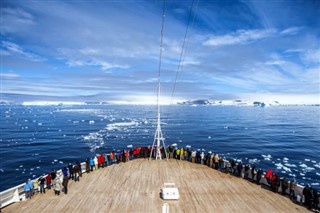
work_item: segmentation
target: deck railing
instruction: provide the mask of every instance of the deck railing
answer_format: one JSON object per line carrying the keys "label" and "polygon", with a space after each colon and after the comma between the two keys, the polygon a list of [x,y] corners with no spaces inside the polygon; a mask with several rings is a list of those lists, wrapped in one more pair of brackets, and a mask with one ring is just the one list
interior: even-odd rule
{"label": "deck railing", "polygon": [[[14,203],[26,200],[24,188],[25,184],[26,183],[22,183],[17,186],[10,188],[4,191],[0,192],[0,208],[3,208],[13,203]],[[81,173],[84,173],[85,171],[86,164],[87,163],[83,162],[81,164]],[[39,177],[32,179],[33,180],[31,181],[38,180]],[[56,172],[58,173],[62,173],[61,169]],[[61,177],[61,182],[62,180],[62,175]],[[45,177],[47,176],[46,174]],[[45,186],[46,188],[46,185]]]}
{"label": "deck railing", "polygon": [[[0,204],[1,204],[0,208],[3,208],[13,203],[19,202],[25,200],[25,193],[24,189],[25,183],[24,183],[17,186],[11,188],[4,191],[0,192]],[[295,195],[297,198],[297,202],[301,204],[302,202],[302,192],[304,188],[304,186],[298,184],[295,188]],[[260,181],[260,184],[270,187],[270,185],[267,181],[263,174],[263,176]],[[87,172],[86,171],[86,163],[82,161],[81,166],[81,173]],[[250,180],[251,178],[252,180],[251,174],[251,168],[248,175]],[[229,162],[225,161],[224,160],[224,165],[229,164]],[[289,186],[286,192],[288,195],[289,193]],[[62,173],[61,169],[56,172],[58,173]],[[40,177],[38,177],[32,180],[32,181],[36,180]],[[62,174],[61,177],[61,182],[62,180]],[[317,206],[320,207],[320,204]]]}

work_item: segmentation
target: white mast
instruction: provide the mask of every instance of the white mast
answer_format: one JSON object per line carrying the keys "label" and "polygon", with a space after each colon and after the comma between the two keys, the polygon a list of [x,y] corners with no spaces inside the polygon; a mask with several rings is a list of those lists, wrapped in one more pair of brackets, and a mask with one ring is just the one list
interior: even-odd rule
{"label": "white mast", "polygon": [[162,147],[163,147],[166,159],[167,159],[167,155],[166,151],[165,142],[164,143],[165,138],[163,136],[161,128],[161,124],[160,106],[159,100],[160,92],[160,83],[158,83],[158,90],[157,107],[157,126],[156,130],[152,147],[150,155],[150,159],[152,156],[153,152],[155,152],[155,159],[162,159],[161,150],[161,141],[162,143]]}
{"label": "white mast", "polygon": [[160,50],[159,65],[158,74],[158,78],[157,97],[157,126],[154,138],[153,144],[151,150],[149,159],[151,159],[153,152],[155,152],[155,159],[162,159],[161,150],[161,140],[164,151],[166,159],[167,157],[167,156],[165,144],[164,142],[165,138],[164,138],[161,130],[160,107],[160,74],[161,68],[162,50],[163,30],[164,25],[165,11],[165,0],[163,2],[163,7],[162,24],[161,33]]}

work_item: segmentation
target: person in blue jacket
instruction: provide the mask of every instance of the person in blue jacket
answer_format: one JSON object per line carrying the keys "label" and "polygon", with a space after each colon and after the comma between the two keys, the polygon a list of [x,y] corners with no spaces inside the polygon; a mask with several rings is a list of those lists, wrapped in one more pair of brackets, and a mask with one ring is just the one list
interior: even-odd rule
{"label": "person in blue jacket", "polygon": [[90,163],[91,171],[93,171],[93,168],[95,164],[94,165],[94,161],[92,157],[90,159]]}
{"label": "person in blue jacket", "polygon": [[28,181],[26,181],[26,183],[24,187],[25,195],[26,199],[30,198],[31,200],[31,189]]}
{"label": "person in blue jacket", "polygon": [[30,198],[33,196],[34,192],[34,184],[32,180],[30,179],[28,179],[28,184],[30,188]]}

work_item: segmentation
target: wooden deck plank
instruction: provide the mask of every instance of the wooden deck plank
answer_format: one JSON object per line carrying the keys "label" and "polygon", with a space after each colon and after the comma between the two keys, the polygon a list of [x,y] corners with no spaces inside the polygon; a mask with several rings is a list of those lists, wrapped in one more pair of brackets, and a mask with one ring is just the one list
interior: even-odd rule
{"label": "wooden deck plank", "polygon": [[[47,194],[37,194],[30,200],[10,205],[2,210],[4,212],[26,213],[43,212],[161,212],[163,203],[169,203],[170,212],[255,212],[309,212],[304,207],[294,204],[287,198],[262,188],[243,179],[219,172],[208,167],[201,165],[179,160],[159,161],[143,159],[137,159],[137,160],[110,166],[106,168],[102,168],[89,174],[84,174],[79,183],[71,181],[69,185],[69,193],[66,195],[55,196],[52,190],[47,190]],[[180,196],[180,200],[176,201],[163,201],[160,197],[160,190],[164,182],[174,182],[179,188]]]}

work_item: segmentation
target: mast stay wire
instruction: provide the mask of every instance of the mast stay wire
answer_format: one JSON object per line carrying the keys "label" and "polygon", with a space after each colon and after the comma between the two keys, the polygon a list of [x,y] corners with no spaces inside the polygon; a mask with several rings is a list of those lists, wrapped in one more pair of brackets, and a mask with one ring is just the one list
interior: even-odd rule
{"label": "mast stay wire", "polygon": [[158,111],[159,109],[160,87],[160,82],[161,70],[162,58],[163,42],[163,32],[164,26],[165,12],[166,2],[167,1],[163,0],[163,5],[162,20],[162,24],[160,38],[160,51],[159,58],[158,75],[158,80],[157,97],[157,101]]}
{"label": "mast stay wire", "polygon": [[[189,14],[187,27],[185,32],[183,44],[181,50],[180,57],[178,65],[176,72],[175,79],[171,95],[170,101],[170,105],[174,104],[173,103],[173,97],[175,92],[176,86],[177,81],[180,70],[181,70],[182,64],[184,61],[188,46],[189,42],[189,34],[188,36],[190,21],[191,17],[193,8],[194,0],[192,0],[192,2]],[[197,2],[193,18],[191,26],[191,28],[193,27],[196,15],[198,10],[199,0],[197,0]]]}
{"label": "mast stay wire", "polygon": [[[161,142],[161,140],[164,148],[165,146],[165,144],[163,135],[161,129],[160,107],[160,86],[161,66],[162,59],[163,41],[163,31],[164,27],[165,11],[166,4],[165,0],[163,0],[163,7],[162,20],[161,33],[160,38],[161,36],[160,43],[160,49],[159,60],[158,79],[157,98],[157,127],[155,132],[154,139],[151,150],[149,158],[149,161],[151,158],[156,145],[156,149],[154,155],[155,159],[162,159],[162,156],[160,148]],[[168,161],[166,149],[164,149],[166,158]]]}

